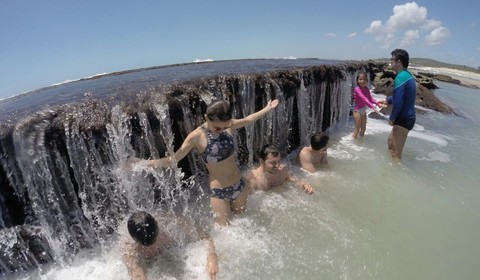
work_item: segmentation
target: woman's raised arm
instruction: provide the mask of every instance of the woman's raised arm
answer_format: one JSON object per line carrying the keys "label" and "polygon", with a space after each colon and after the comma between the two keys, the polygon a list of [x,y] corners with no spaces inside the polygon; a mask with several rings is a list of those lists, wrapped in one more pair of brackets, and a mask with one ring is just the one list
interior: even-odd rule
{"label": "woman's raised arm", "polygon": [[277,106],[279,102],[276,98],[275,100],[270,100],[265,107],[261,110],[251,114],[244,118],[240,119],[232,119],[232,127],[233,129],[237,129],[248,125],[254,122],[269,112],[275,109]]}

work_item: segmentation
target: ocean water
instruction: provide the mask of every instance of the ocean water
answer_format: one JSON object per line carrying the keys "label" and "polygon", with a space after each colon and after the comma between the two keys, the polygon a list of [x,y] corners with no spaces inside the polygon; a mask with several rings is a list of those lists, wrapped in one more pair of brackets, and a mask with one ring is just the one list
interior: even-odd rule
{"label": "ocean water", "polygon": [[[392,163],[386,147],[386,140],[391,129],[386,120],[369,118],[365,139],[352,140],[353,120],[332,129],[328,152],[330,166],[310,176],[291,164],[292,169],[297,176],[304,177],[314,185],[315,193],[310,196],[288,184],[267,192],[257,192],[250,196],[245,214],[234,217],[230,226],[222,229],[212,228],[210,233],[216,243],[220,271],[217,279],[451,279],[477,279],[480,274],[478,263],[480,256],[480,190],[478,186],[480,149],[480,91],[439,82],[440,89],[435,91],[438,96],[457,111],[459,116],[442,114],[431,111],[418,115],[416,126],[408,137],[401,164]],[[75,261],[67,266],[55,266],[15,279],[129,279],[113,240],[96,250],[79,254]],[[160,257],[148,264],[149,279],[208,279],[204,271],[206,255],[204,244],[200,241]],[[208,212],[208,200],[204,197],[204,210]]]}

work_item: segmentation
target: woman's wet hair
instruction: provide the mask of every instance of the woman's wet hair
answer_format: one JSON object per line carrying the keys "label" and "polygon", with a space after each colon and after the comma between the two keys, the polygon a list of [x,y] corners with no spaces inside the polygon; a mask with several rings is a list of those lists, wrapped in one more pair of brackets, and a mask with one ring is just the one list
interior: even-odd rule
{"label": "woman's wet hair", "polygon": [[327,146],[328,140],[329,142],[329,137],[326,133],[322,132],[318,132],[313,135],[312,135],[310,143],[313,150],[319,150]]}
{"label": "woman's wet hair", "polygon": [[271,155],[275,157],[279,155],[280,155],[280,153],[277,147],[273,145],[269,144],[266,145],[261,148],[259,155],[262,160],[266,160],[267,159],[269,154],[273,154]]}
{"label": "woman's wet hair", "polygon": [[127,226],[130,236],[136,241],[146,246],[150,245],[154,243],[158,234],[158,225],[156,221],[153,216],[148,213],[144,211],[139,211],[132,214],[128,220]]}
{"label": "woman's wet hair", "polygon": [[207,106],[206,113],[207,116],[210,121],[219,121],[223,122],[228,121],[232,119],[232,110],[229,103],[223,100],[213,101],[210,105]]}

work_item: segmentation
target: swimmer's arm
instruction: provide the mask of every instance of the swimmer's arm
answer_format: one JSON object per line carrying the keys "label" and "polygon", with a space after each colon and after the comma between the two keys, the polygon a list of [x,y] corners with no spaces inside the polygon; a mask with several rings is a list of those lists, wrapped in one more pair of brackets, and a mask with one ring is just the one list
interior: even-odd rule
{"label": "swimmer's arm", "polygon": [[218,272],[219,271],[218,264],[217,256],[215,246],[213,241],[209,236],[205,236],[204,239],[206,239],[208,243],[207,267],[207,272],[211,279],[215,279]]}
{"label": "swimmer's arm", "polygon": [[251,124],[269,112],[275,109],[277,106],[279,102],[277,99],[268,102],[266,106],[261,110],[251,114],[244,118],[240,119],[232,119],[232,129],[237,129],[248,125]]}
{"label": "swimmer's arm", "polygon": [[178,226],[180,226],[187,236],[189,240],[198,240],[198,239],[207,241],[208,250],[207,261],[207,272],[211,279],[215,279],[218,272],[218,263],[216,251],[214,242],[211,238],[207,233],[181,217],[177,217],[176,221]]}
{"label": "swimmer's arm", "polygon": [[145,271],[144,273],[143,267],[137,262],[136,257],[130,254],[123,254],[122,256],[122,260],[127,268],[127,270],[131,280],[146,280]]}
{"label": "swimmer's arm", "polygon": [[171,166],[184,158],[198,143],[199,139],[198,130],[195,130],[189,134],[184,141],[179,149],[175,152],[173,156],[170,156],[158,159],[148,160],[147,163],[148,166],[156,168],[159,167],[167,167]]}
{"label": "swimmer's arm", "polygon": [[308,194],[312,194],[314,191],[313,187],[306,181],[298,178],[290,172],[288,177],[287,180],[293,183],[302,189]]}
{"label": "swimmer's arm", "polygon": [[213,241],[209,235],[205,232],[197,227],[196,230],[198,235],[200,239],[208,241],[207,242],[207,251],[208,249],[207,258],[207,267],[206,267],[208,275],[209,275],[210,279],[216,279],[216,276],[219,270],[217,256],[214,242]]}

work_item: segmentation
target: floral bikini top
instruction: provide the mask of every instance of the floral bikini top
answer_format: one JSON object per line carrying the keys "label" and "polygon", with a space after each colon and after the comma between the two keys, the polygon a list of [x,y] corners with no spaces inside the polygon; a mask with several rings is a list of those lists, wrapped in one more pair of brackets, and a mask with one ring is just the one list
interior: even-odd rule
{"label": "floral bikini top", "polygon": [[201,156],[205,163],[216,163],[224,160],[231,156],[234,153],[235,147],[232,135],[230,135],[226,130],[219,134],[213,133],[201,125],[200,127],[204,133],[207,139],[207,145],[204,152]]}

